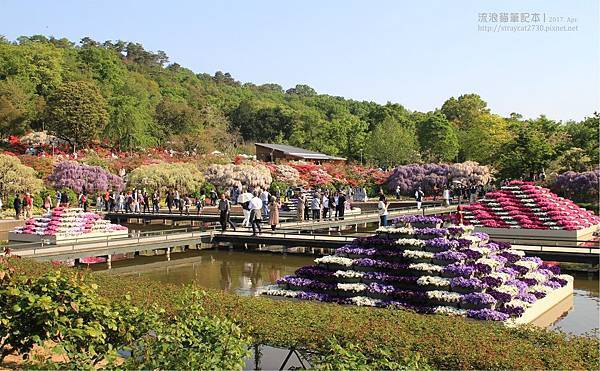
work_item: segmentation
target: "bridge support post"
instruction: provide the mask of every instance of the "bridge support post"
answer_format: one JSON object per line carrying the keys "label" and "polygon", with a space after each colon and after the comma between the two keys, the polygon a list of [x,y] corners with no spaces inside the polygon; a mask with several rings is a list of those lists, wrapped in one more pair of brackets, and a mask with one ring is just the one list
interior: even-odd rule
{"label": "bridge support post", "polygon": [[355,224],[354,227],[354,231],[357,232],[358,232],[358,224]]}
{"label": "bridge support post", "polygon": [[112,269],[112,256],[110,253],[107,257],[107,267],[108,269]]}
{"label": "bridge support post", "polygon": [[169,247],[167,247],[166,251],[167,261],[170,261],[171,259],[171,248]]}

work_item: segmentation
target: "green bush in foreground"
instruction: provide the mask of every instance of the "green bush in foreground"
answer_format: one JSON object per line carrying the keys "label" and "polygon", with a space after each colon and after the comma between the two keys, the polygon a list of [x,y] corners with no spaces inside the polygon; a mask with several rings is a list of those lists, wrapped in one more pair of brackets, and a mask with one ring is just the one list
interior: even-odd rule
{"label": "green bush in foreground", "polygon": [[[337,361],[331,368],[354,368],[386,368],[385,363],[409,366],[417,361],[416,368],[463,369],[600,369],[599,338],[567,335],[563,333],[530,327],[508,328],[499,324],[435,315],[422,315],[407,311],[354,307],[320,303],[285,301],[256,297],[244,297],[216,290],[205,290],[205,294],[199,299],[201,306],[198,316],[226,318],[238,325],[243,335],[251,337],[253,343],[301,350],[321,354],[322,364],[318,358],[311,360],[320,368]],[[99,295],[111,301],[120,301],[127,293],[134,304],[147,310],[158,306],[166,311],[165,317],[176,315],[179,310],[180,299],[188,289],[138,277],[126,277],[91,274],[88,281],[97,283]],[[24,259],[13,260],[16,270],[34,278],[56,268]],[[336,349],[331,342],[334,337],[341,347]],[[73,269],[57,268],[71,273]],[[362,356],[356,352],[362,353],[368,361],[364,361]],[[367,366],[358,366],[367,362]]]}
{"label": "green bush in foreground", "polygon": [[[0,363],[8,355],[14,353],[21,355],[29,367],[90,369],[102,364],[109,368],[123,362],[119,367],[145,369],[237,369],[242,368],[249,344],[247,337],[243,336],[239,327],[227,320],[211,318],[199,315],[202,310],[200,303],[201,293],[187,290],[177,305],[178,313],[173,316],[165,316],[163,311],[154,307],[144,310],[131,304],[128,297],[120,300],[110,301],[97,295],[97,284],[88,284],[83,277],[75,272],[66,272],[62,270],[51,270],[39,276],[30,277],[16,273],[4,259],[0,259]],[[117,350],[129,350],[131,355],[123,361],[118,355]],[[60,355],[60,361],[50,359],[52,355]]]}

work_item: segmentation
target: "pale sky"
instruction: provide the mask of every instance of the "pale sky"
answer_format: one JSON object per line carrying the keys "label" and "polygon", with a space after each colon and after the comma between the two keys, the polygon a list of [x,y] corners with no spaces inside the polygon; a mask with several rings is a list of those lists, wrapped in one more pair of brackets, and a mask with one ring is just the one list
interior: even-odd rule
{"label": "pale sky", "polygon": [[[145,0],[62,1],[0,0],[0,33],[12,40],[21,35],[41,34],[78,41],[86,35],[98,41],[118,39],[142,43],[149,50],[164,50],[172,60],[198,73],[230,72],[237,80],[259,84],[273,82],[288,88],[298,83],[308,84],[319,92],[353,99],[399,103],[412,110],[427,111],[440,107],[447,98],[470,92],[479,93],[494,112],[505,115],[516,111],[529,118],[544,114],[556,120],[580,119],[600,110],[600,77],[599,0],[470,0],[358,1],[354,0],[304,1],[258,0],[221,1]],[[487,32],[484,26],[497,32]]]}

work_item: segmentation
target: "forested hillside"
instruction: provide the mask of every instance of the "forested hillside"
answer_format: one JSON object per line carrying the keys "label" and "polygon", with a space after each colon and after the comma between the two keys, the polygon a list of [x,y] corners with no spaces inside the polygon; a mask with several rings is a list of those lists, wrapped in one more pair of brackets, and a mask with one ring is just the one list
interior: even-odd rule
{"label": "forested hillside", "polygon": [[534,120],[525,120],[518,114],[502,117],[489,111],[485,101],[473,93],[446,100],[436,111],[425,113],[412,111],[398,103],[379,104],[320,94],[305,84],[286,89],[276,84],[258,85],[236,81],[229,73],[196,73],[176,63],[169,63],[168,57],[163,51],[151,52],[138,43],[118,41],[97,42],[87,37],[78,42],[36,35],[29,37],[19,37],[15,43],[0,37],[0,138],[23,134],[31,130],[49,130],[78,148],[99,144],[119,149],[135,151],[157,146],[204,153],[216,150],[231,152],[237,147],[254,141],[287,143],[385,167],[416,162],[461,161],[470,160],[492,165],[505,177],[527,176],[551,168],[557,171],[590,169],[598,162],[599,115],[590,113],[590,117],[580,122],[559,123],[542,116]]}

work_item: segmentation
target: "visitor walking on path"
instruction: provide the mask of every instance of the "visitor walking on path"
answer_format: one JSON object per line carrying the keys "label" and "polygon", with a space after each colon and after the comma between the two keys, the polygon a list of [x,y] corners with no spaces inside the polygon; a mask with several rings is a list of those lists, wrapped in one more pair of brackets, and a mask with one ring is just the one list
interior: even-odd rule
{"label": "visitor walking on path", "polygon": [[148,193],[145,190],[142,197],[143,201],[143,213],[147,213],[146,212],[150,213],[150,202]]}
{"label": "visitor walking on path", "polygon": [[176,208],[179,208],[180,206],[180,195],[178,191],[179,190],[175,190],[173,197],[173,203]]}
{"label": "visitor walking on path", "polygon": [[269,214],[269,208],[268,206],[271,195],[266,189],[261,192],[260,197],[261,200],[263,204],[262,215],[264,219],[268,218]]}
{"label": "visitor walking on path", "polygon": [[230,217],[231,207],[231,203],[224,193],[222,193],[219,201],[217,206],[219,211],[219,220],[221,225],[221,229],[224,233],[226,231],[228,224],[232,227],[235,232],[236,230],[236,225],[231,221]]}
{"label": "visitor walking on path", "polygon": [[395,191],[396,200],[399,200],[400,198],[400,187],[401,186],[397,185]]}
{"label": "visitor walking on path", "polygon": [[321,206],[319,194],[315,193],[312,198],[311,203],[312,217],[314,221],[320,220],[320,210]]}
{"label": "visitor walking on path", "polygon": [[337,209],[338,219],[340,220],[344,220],[344,216],[346,204],[346,197],[345,195],[342,191],[339,195],[337,203]]}
{"label": "visitor walking on path", "polygon": [[118,200],[118,211],[119,211],[123,213],[125,209],[125,200],[126,202],[125,196],[123,192],[120,192]]}
{"label": "visitor walking on path", "polygon": [[46,195],[44,202],[44,208],[48,214],[51,210],[53,205],[52,204],[52,199],[50,195]]}
{"label": "visitor walking on path", "polygon": [[13,206],[15,211],[15,219],[19,220],[21,216],[22,204],[23,203],[20,195],[18,194],[16,194],[13,202]]}
{"label": "visitor walking on path", "polygon": [[260,223],[262,218],[261,213],[263,206],[262,202],[257,193],[255,192],[253,199],[250,202],[250,209],[251,207],[250,215],[250,221],[252,228],[253,236],[256,236],[256,231],[258,228],[258,233],[261,233],[261,228]]}
{"label": "visitor walking on path", "polygon": [[157,191],[156,190],[153,194],[152,199],[152,212],[157,214],[158,212],[159,214],[159,204],[160,200],[159,195]]}
{"label": "visitor walking on path", "polygon": [[418,187],[418,188],[415,193],[415,198],[417,206],[417,209],[420,210],[424,196],[424,192],[423,192],[421,187]]}
{"label": "visitor walking on path", "polygon": [[444,206],[449,206],[450,204],[450,191],[448,187],[444,187],[443,194],[442,194],[444,202]]}
{"label": "visitor walking on path", "polygon": [[385,227],[387,226],[388,208],[388,204],[387,200],[384,195],[380,195],[378,205],[378,211],[380,218],[380,226]]}
{"label": "visitor walking on path", "polygon": [[172,214],[173,203],[174,201],[172,192],[168,192],[166,198],[165,202],[167,206],[170,215],[171,214]]}
{"label": "visitor walking on path", "polygon": [[100,194],[98,194],[96,198],[96,212],[103,211],[104,208],[103,205],[104,204],[102,195]]}
{"label": "visitor walking on path", "polygon": [[61,193],[60,204],[63,207],[69,207],[70,200],[69,199],[68,193],[65,191]]}
{"label": "visitor walking on path", "polygon": [[199,215],[202,209],[202,199],[200,197],[196,197],[194,201],[197,213],[195,214],[198,215]]}
{"label": "visitor walking on path", "polygon": [[279,224],[279,210],[280,204],[278,200],[278,198],[271,196],[269,204],[269,222],[271,226],[272,231],[275,231],[276,226]]}
{"label": "visitor walking on path", "polygon": [[305,212],[304,211],[306,200],[304,195],[300,194],[297,199],[297,217],[299,221],[304,221]]}
{"label": "visitor walking on path", "polygon": [[59,189],[56,193],[55,199],[56,201],[56,205],[59,206],[61,205],[61,201],[62,195],[60,190]]}
{"label": "visitor walking on path", "polygon": [[189,195],[186,194],[182,201],[184,204],[184,210],[186,215],[189,215],[189,211],[191,206],[191,200],[189,196]]}
{"label": "visitor walking on path", "polygon": [[328,194],[324,194],[322,200],[323,215],[322,216],[323,220],[327,220],[327,219],[329,215],[329,199]]}
{"label": "visitor walking on path", "polygon": [[334,214],[333,217],[336,221],[337,220],[339,215],[338,205],[339,199],[339,194],[340,193],[336,192],[335,193],[330,199],[330,209],[333,214]]}

